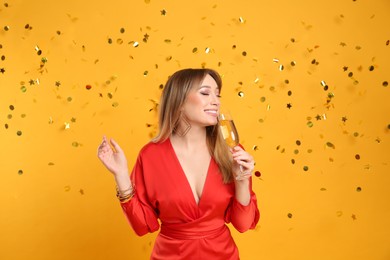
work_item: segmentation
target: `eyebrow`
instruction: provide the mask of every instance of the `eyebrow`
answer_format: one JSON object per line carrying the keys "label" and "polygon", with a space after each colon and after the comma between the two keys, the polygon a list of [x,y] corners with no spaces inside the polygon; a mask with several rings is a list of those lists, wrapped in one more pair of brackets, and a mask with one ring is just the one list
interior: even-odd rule
{"label": "eyebrow", "polygon": [[[202,85],[197,89],[206,88],[212,89],[212,87],[208,85]],[[217,88],[215,89],[219,90],[221,89],[217,86]]]}

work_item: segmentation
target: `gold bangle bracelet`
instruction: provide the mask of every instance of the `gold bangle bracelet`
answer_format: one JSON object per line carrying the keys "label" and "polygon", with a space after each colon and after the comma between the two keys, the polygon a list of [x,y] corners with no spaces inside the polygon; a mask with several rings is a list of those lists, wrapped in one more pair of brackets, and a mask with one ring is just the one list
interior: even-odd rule
{"label": "gold bangle bracelet", "polygon": [[135,189],[133,185],[131,187],[127,189],[122,191],[117,187],[116,188],[116,197],[122,202],[128,201],[133,197],[135,193]]}

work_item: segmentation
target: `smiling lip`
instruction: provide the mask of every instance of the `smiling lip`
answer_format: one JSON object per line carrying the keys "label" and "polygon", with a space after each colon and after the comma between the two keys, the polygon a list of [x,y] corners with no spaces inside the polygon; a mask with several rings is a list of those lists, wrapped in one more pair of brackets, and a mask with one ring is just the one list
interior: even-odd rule
{"label": "smiling lip", "polygon": [[213,110],[209,109],[211,110],[205,110],[206,113],[213,116],[218,116],[218,111],[217,110]]}

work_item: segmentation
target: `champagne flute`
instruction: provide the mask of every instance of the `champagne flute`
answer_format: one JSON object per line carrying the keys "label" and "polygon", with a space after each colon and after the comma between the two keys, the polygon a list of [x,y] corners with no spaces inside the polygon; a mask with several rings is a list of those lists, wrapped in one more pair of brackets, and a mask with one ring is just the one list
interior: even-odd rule
{"label": "champagne flute", "polygon": [[[223,137],[226,143],[230,148],[234,148],[235,146],[239,145],[239,136],[232,117],[230,113],[227,111],[221,111],[219,115],[219,120],[220,130]],[[243,168],[241,164],[240,167],[240,172],[243,173]],[[240,176],[237,176],[236,179],[239,180],[241,179]]]}

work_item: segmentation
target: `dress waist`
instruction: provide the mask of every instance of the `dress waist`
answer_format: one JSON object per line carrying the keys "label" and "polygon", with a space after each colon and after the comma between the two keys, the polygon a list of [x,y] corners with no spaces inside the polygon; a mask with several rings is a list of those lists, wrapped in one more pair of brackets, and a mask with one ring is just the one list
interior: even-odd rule
{"label": "dress waist", "polygon": [[223,225],[215,229],[208,230],[206,231],[202,231],[191,229],[179,228],[175,228],[169,227],[163,224],[162,223],[160,234],[170,238],[177,239],[191,240],[207,238],[216,237],[227,231],[228,229],[226,225]]}

